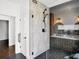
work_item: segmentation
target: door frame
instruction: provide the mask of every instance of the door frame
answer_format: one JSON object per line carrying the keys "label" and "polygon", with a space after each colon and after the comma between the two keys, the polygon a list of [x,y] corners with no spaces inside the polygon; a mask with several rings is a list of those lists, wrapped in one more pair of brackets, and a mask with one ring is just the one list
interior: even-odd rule
{"label": "door frame", "polygon": [[[0,20],[3,21],[8,21],[8,43],[9,43],[8,46],[9,47],[13,45],[13,44],[10,43],[10,35],[9,34],[10,34],[9,30],[11,29],[10,26],[10,20],[11,22],[13,17],[14,18],[16,17],[6,15],[0,14]],[[15,19],[14,20],[15,22]],[[15,25],[14,24],[14,26],[15,26]],[[15,34],[14,35],[15,37]],[[15,43],[14,42],[14,44],[15,44]]]}

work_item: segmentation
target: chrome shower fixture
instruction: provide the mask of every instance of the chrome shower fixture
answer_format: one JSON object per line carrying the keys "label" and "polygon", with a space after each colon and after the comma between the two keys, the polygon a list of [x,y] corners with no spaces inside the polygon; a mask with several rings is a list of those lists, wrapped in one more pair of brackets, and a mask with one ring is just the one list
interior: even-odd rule
{"label": "chrome shower fixture", "polygon": [[45,23],[46,16],[49,14],[46,14],[47,9],[44,9],[43,15],[43,19],[44,27],[42,31],[45,32],[46,26],[46,21]]}

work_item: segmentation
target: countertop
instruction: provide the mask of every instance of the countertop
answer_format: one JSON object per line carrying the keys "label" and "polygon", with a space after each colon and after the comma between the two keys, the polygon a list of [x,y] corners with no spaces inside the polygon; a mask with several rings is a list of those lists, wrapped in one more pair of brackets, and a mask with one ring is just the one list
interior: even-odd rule
{"label": "countertop", "polygon": [[65,35],[58,35],[54,34],[52,35],[51,36],[51,37],[58,38],[66,39],[75,40],[79,40],[79,36],[75,36]]}

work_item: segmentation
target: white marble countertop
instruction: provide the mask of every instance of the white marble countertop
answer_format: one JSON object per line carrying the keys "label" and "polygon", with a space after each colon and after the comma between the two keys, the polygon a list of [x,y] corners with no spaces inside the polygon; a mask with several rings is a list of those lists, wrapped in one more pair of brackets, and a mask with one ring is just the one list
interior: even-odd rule
{"label": "white marble countertop", "polygon": [[54,34],[50,36],[52,37],[65,39],[75,40],[79,40],[79,37],[72,36],[66,35],[58,35]]}

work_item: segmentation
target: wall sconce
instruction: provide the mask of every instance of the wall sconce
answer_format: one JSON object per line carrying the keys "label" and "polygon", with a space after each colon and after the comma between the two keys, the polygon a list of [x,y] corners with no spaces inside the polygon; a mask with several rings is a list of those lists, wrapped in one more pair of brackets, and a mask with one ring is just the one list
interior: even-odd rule
{"label": "wall sconce", "polygon": [[79,16],[77,16],[77,18],[75,20],[75,24],[79,24]]}
{"label": "wall sconce", "polygon": [[63,25],[64,24],[62,19],[61,18],[57,18],[56,22],[54,23],[57,24],[62,24]]}

